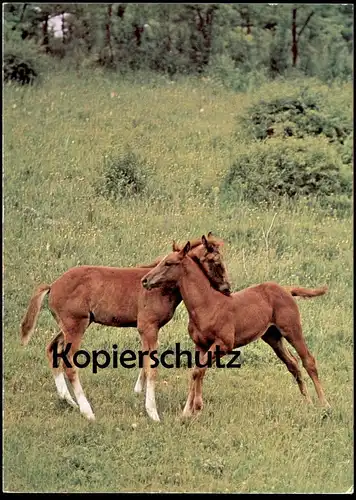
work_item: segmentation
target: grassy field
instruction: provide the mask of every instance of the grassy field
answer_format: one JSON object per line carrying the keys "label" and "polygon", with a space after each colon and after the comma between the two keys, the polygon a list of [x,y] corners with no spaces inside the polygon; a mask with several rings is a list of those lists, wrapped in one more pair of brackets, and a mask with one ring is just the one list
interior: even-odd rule
{"label": "grassy field", "polygon": [[[202,492],[346,492],[353,483],[353,428],[352,219],[337,217],[301,203],[291,208],[273,208],[221,202],[219,186],[240,145],[235,132],[237,115],[244,112],[251,95],[234,94],[203,80],[184,80],[172,83],[163,78],[144,83],[89,73],[81,77],[70,73],[58,75],[31,89],[6,86],[4,98],[4,205],[4,410],[3,425],[4,487],[5,491],[46,492],[117,492],[121,491]],[[329,294],[307,301],[299,301],[305,338],[318,363],[320,377],[333,411],[328,416],[319,406],[306,407],[289,372],[262,340],[244,349],[245,362],[239,370],[212,369],[206,375],[203,392],[205,406],[200,418],[185,423],[179,418],[187,395],[189,370],[159,368],[156,399],[162,423],[151,422],[145,414],[143,397],[133,393],[138,369],[105,369],[94,375],[90,368],[80,370],[81,382],[98,420],[93,424],[58,399],[45,356],[45,347],[57,328],[48,309],[44,306],[32,339],[26,349],[19,345],[19,325],[34,287],[41,282],[50,283],[70,267],[82,264],[128,266],[150,261],[170,250],[173,237],[183,244],[189,237],[198,237],[211,230],[225,240],[225,260],[234,290],[267,280],[310,287],[329,285]],[[148,194],[140,198],[112,202],[97,194],[105,157],[129,150],[135,152],[146,165]],[[138,331],[91,325],[81,346],[89,351],[118,344],[119,349],[140,349]],[[160,350],[174,347],[177,341],[185,348],[194,349],[187,333],[187,312],[181,303],[172,321],[160,333]],[[310,380],[303,371],[314,402],[316,397]],[[267,241],[264,236],[274,220]]]}

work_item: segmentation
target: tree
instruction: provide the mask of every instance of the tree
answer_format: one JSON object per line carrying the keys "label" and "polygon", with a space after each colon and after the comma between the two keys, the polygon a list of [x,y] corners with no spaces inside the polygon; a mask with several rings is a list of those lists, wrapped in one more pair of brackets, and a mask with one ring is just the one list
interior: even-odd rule
{"label": "tree", "polygon": [[[286,74],[291,68],[307,75],[316,75],[326,81],[338,77],[346,79],[352,75],[353,29],[353,6],[336,4],[138,4],[123,3],[115,4],[51,4],[9,3],[4,6],[5,43],[14,38],[35,41],[40,49],[52,56],[69,56],[78,61],[90,57],[91,61],[114,68],[148,68],[158,71],[194,73],[203,73],[217,57],[228,59],[229,72],[235,68],[245,75],[253,71],[268,71],[271,77]],[[65,34],[60,40],[55,38],[50,29],[50,19],[60,14]]]}

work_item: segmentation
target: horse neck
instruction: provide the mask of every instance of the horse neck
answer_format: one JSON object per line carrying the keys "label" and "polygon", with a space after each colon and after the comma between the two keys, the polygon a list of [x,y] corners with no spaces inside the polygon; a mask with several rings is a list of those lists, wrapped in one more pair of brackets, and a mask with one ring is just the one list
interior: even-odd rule
{"label": "horse neck", "polygon": [[213,289],[208,278],[198,265],[190,257],[186,257],[182,263],[183,271],[182,275],[179,281],[179,287],[182,298],[188,310],[189,314],[196,312],[201,308],[206,311],[213,307],[222,295],[217,291]]}

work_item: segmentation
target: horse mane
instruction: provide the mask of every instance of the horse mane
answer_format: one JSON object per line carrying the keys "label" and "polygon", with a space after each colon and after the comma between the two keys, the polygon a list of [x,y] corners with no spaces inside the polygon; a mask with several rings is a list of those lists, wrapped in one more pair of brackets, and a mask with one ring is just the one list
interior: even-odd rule
{"label": "horse mane", "polygon": [[[211,245],[216,246],[222,246],[224,242],[220,239],[214,236],[209,233],[207,237],[207,240]],[[134,267],[145,268],[153,268],[157,266],[162,260],[165,257],[160,257],[156,259],[156,260],[149,264],[141,264]],[[190,244],[191,250],[197,247],[202,244],[202,242],[201,237],[200,239],[196,239],[190,240]],[[180,246],[174,240],[173,245],[174,251],[181,251],[184,247],[184,245]]]}
{"label": "horse mane", "polygon": [[[222,292],[217,288],[216,284],[207,274],[205,270],[198,257],[194,255],[190,256],[188,255],[191,259],[197,266],[205,277],[209,282],[211,287],[215,290],[224,295],[228,295],[227,294],[228,293]],[[229,291],[228,296],[229,295],[233,292]]]}
{"label": "horse mane", "polygon": [[[209,235],[208,234],[207,239],[208,243],[215,246],[221,246],[223,245],[223,241],[215,236]],[[200,237],[199,239],[197,239],[189,240],[191,249],[193,249],[202,244],[202,241]],[[180,251],[185,247],[183,246],[185,245],[181,246],[174,242],[174,251]]]}

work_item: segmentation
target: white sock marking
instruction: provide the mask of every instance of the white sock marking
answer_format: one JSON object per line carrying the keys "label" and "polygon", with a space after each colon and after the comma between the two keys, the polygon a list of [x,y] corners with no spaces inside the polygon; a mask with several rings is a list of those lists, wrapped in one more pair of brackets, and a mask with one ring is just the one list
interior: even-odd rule
{"label": "white sock marking", "polygon": [[157,410],[155,398],[155,385],[154,380],[148,378],[146,382],[146,410],[151,419],[155,421],[160,421],[160,419]]}
{"label": "white sock marking", "polygon": [[145,375],[144,370],[145,369],[141,368],[135,385],[134,390],[135,393],[140,393],[143,391],[145,382]]}
{"label": "white sock marking", "polygon": [[72,384],[73,390],[79,406],[80,411],[84,416],[90,420],[95,420],[95,417],[91,407],[85,395],[79,380],[76,376]]}
{"label": "white sock marking", "polygon": [[191,416],[192,414],[192,409],[190,403],[190,396],[189,394],[187,401],[183,410],[183,416]]}
{"label": "white sock marking", "polygon": [[58,393],[60,398],[65,400],[71,405],[75,407],[78,407],[78,405],[73,399],[69,391],[64,377],[64,373],[62,372],[60,373],[54,377],[57,390]]}
{"label": "white sock marking", "polygon": [[84,394],[85,393],[80,393],[77,397],[78,402],[80,410],[80,411],[84,416],[90,420],[95,420],[95,416],[87,399]]}

